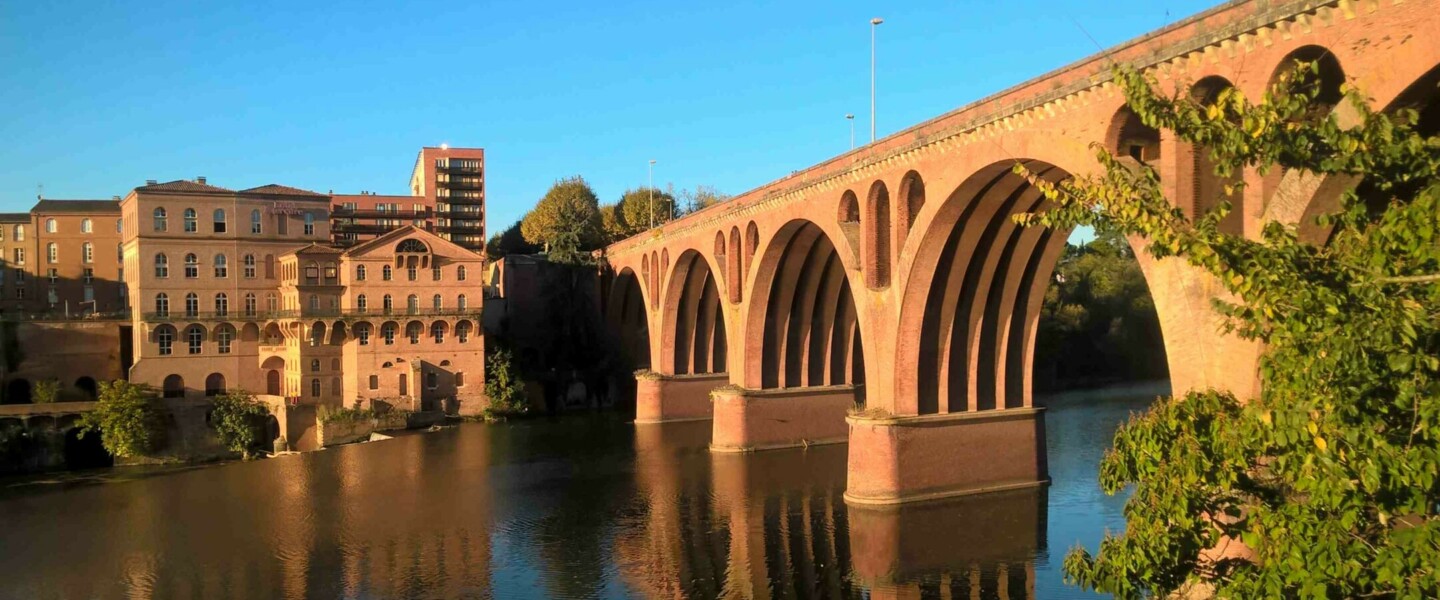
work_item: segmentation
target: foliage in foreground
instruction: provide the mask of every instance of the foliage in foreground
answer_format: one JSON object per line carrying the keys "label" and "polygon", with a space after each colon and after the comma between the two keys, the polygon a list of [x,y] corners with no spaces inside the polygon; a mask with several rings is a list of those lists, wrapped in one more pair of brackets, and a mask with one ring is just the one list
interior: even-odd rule
{"label": "foliage in foreground", "polygon": [[100,382],[96,404],[93,410],[83,414],[80,421],[80,437],[92,433],[99,433],[103,448],[115,457],[124,458],[144,456],[161,448],[164,443],[164,419],[157,404],[157,396],[151,388],[121,380],[110,382]]}
{"label": "foliage in foreground", "polygon": [[485,391],[488,400],[487,413],[504,414],[521,414],[527,411],[528,406],[526,401],[524,384],[512,362],[511,353],[505,349],[499,349],[489,354],[487,361]]}
{"label": "foliage in foreground", "polygon": [[[1020,216],[1021,223],[1060,227],[1103,224],[1144,239],[1155,257],[1177,256],[1216,277],[1233,297],[1215,304],[1235,333],[1263,343],[1261,397],[1242,404],[1228,394],[1208,390],[1165,401],[1122,427],[1101,467],[1101,484],[1111,494],[1134,485],[1124,534],[1106,536],[1096,555],[1075,548],[1064,563],[1070,581],[1122,597],[1165,596],[1176,590],[1212,588],[1216,596],[1234,598],[1285,597],[1440,597],[1440,328],[1440,141],[1413,132],[1416,113],[1374,114],[1355,96],[1348,97],[1360,115],[1359,125],[1343,129],[1332,114],[1313,109],[1320,88],[1307,76],[1283,79],[1256,105],[1230,89],[1208,106],[1154,92],[1154,81],[1131,70],[1116,72],[1130,106],[1146,124],[1208,148],[1221,178],[1247,167],[1297,169],[1324,176],[1363,178],[1361,187],[1345,193],[1338,211],[1323,221],[1334,229],[1327,245],[1303,243],[1293,227],[1267,223],[1259,241],[1223,234],[1216,227],[1230,207],[1223,202],[1212,212],[1190,220],[1163,196],[1157,171],[1098,152],[1105,173],[1052,185],[1031,176],[1057,206],[1046,214]],[[1210,550],[1241,540],[1254,557],[1225,557]]]}
{"label": "foliage in foreground", "polygon": [[257,451],[263,449],[262,443],[268,409],[246,391],[228,391],[214,398],[210,419],[211,425],[222,442],[229,450],[241,453],[247,459],[255,455]]}

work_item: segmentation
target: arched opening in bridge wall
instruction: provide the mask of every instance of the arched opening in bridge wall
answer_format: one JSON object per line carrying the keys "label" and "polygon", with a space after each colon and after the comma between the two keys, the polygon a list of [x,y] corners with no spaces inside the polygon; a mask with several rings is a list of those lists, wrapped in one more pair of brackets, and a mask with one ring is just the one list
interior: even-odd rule
{"label": "arched opening in bridge wall", "polygon": [[[1313,110],[1320,115],[1326,115],[1335,110],[1343,99],[1342,87],[1346,81],[1344,69],[1336,56],[1325,47],[1313,45],[1307,45],[1293,51],[1280,61],[1268,80],[1268,85],[1274,85],[1285,75],[1292,72],[1305,63],[1315,63],[1317,70],[1311,76],[1310,84],[1304,89],[1317,94],[1313,101]],[[1261,180],[1260,196],[1268,204],[1279,188],[1287,171],[1277,166],[1268,171]],[[1261,98],[1253,98],[1251,102],[1259,102]]]}
{"label": "arched opening in bridge wall", "polygon": [[726,271],[725,279],[727,286],[727,294],[731,303],[739,303],[743,300],[744,270],[742,263],[748,263],[748,257],[742,256],[745,252],[742,247],[740,230],[738,226],[732,226],[729,233],[728,248],[726,255],[726,260],[722,262]]}
{"label": "arched opening in bridge wall", "polygon": [[907,238],[917,216],[923,208],[925,201],[925,186],[922,178],[918,172],[912,170],[906,173],[901,180],[896,208],[895,228],[896,232],[894,248],[897,252],[904,247]]}
{"label": "arched opening in bridge wall", "polygon": [[726,373],[728,353],[724,316],[715,276],[709,264],[699,252],[689,250],[679,255],[666,293],[664,342],[661,348],[673,348],[672,352],[663,368],[669,373],[678,375]]}
{"label": "arched opening in bridge wall", "polygon": [[864,359],[855,303],[845,267],[830,237],[815,224],[805,221],[792,221],[781,229],[770,242],[762,259],[762,270],[757,278],[756,298],[767,297],[760,320],[752,311],[751,327],[762,326],[760,353],[752,357],[751,368],[747,369],[747,387],[766,388],[787,388],[863,384],[865,380]]}
{"label": "arched opening in bridge wall", "polygon": [[1157,164],[1161,157],[1160,136],[1159,131],[1143,123],[1138,115],[1127,107],[1121,107],[1113,118],[1107,138],[1106,146],[1117,157],[1134,159],[1137,163],[1148,164]]}
{"label": "arched opening in bridge wall", "polygon": [[[1216,164],[1211,157],[1209,148],[1197,145],[1191,147],[1193,185],[1189,191],[1192,195],[1188,213],[1193,218],[1198,218],[1213,210],[1222,202],[1228,201],[1232,209],[1220,223],[1220,232],[1239,235],[1244,233],[1246,207],[1242,193],[1227,193],[1226,189],[1239,183],[1243,177],[1243,173],[1237,171],[1224,178],[1214,172]],[[1222,92],[1233,87],[1230,81],[1218,76],[1211,76],[1200,80],[1191,89],[1192,97],[1203,105],[1208,106],[1217,102]]]}
{"label": "arched opening in bridge wall", "polygon": [[[1045,199],[1039,190],[1011,171],[1014,162],[1006,161],[982,169],[959,186],[940,207],[919,249],[902,311],[901,331],[919,329],[918,340],[899,339],[897,397],[913,393],[918,414],[965,412],[1032,406],[1037,332],[1047,292],[1070,232],[1014,224],[1013,215],[1045,209]],[[1070,175],[1063,169],[1038,161],[1028,161],[1029,171],[1048,181],[1061,181]]]}
{"label": "arched opening in bridge wall", "polygon": [[651,365],[648,318],[640,283],[633,270],[626,268],[618,274],[611,290],[609,302],[607,306],[607,320],[618,337],[621,359],[630,369],[649,369]]}
{"label": "arched opening in bridge wall", "polygon": [[891,217],[889,192],[883,181],[875,181],[871,186],[867,198],[862,223],[864,245],[862,265],[866,286],[872,289],[888,288],[890,281],[891,253]]}

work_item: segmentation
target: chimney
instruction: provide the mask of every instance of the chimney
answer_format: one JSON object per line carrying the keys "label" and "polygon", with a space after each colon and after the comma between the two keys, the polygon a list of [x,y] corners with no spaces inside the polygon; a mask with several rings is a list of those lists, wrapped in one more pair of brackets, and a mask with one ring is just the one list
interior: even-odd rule
{"label": "chimney", "polygon": [[206,184],[206,177],[204,176],[197,176],[196,178],[196,182],[200,184]]}
{"label": "chimney", "polygon": [[154,179],[150,179],[146,180],[146,185],[155,185],[159,182],[158,181]]}

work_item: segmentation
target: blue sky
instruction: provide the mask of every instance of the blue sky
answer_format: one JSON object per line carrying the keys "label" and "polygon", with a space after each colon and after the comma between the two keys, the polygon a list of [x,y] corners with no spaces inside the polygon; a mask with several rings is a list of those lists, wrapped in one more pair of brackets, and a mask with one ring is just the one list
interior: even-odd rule
{"label": "blue sky", "polygon": [[879,133],[881,137],[1090,54],[1200,11],[1213,2],[1187,0],[868,2],[664,2],[438,3],[342,2],[92,2],[0,0],[0,211],[28,211],[41,184],[48,198],[107,198],[152,180],[207,177],[211,183],[236,189],[274,182],[321,191],[404,193],[417,150],[426,144],[486,147],[490,227],[495,232],[519,218],[557,178],[583,174],[606,203],[646,181],[647,160],[656,159],[655,182],[683,188],[709,184],[734,195],[849,149],[849,129],[843,115],[854,112],[857,142],[869,139],[869,18],[879,15]]}

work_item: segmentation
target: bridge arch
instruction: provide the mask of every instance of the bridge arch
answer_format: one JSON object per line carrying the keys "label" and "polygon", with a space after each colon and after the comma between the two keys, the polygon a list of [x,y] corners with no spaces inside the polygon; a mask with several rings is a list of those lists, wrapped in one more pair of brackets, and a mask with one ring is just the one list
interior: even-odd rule
{"label": "bridge arch", "polygon": [[631,268],[623,268],[617,276],[611,289],[607,309],[607,319],[618,336],[623,360],[636,369],[648,369],[652,366],[647,304],[640,280]]}
{"label": "bridge arch", "polygon": [[871,289],[880,289],[888,287],[890,283],[891,253],[891,205],[889,192],[883,180],[876,180],[871,186],[868,193],[862,218],[863,272],[866,286]]}
{"label": "bridge arch", "polygon": [[746,325],[744,386],[748,388],[763,389],[859,384],[865,381],[863,339],[849,275],[855,269],[847,263],[845,253],[838,250],[829,231],[812,221],[797,219],[785,224],[774,234],[762,253],[757,266]]}
{"label": "bridge arch", "polygon": [[661,371],[671,375],[721,373],[726,372],[728,351],[724,314],[715,274],[719,269],[701,252],[689,248],[679,255],[665,291],[662,312],[662,349],[668,349],[661,358]]}

